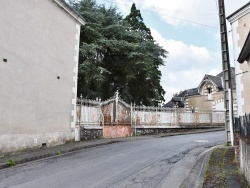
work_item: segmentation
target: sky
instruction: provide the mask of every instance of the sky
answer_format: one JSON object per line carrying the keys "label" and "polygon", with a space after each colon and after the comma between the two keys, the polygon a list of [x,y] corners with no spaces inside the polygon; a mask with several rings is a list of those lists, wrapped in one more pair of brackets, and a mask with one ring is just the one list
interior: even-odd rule
{"label": "sky", "polygon": [[[205,74],[216,75],[222,71],[221,51],[220,40],[219,22],[217,0],[133,0],[95,0],[99,4],[105,4],[105,6],[116,6],[124,17],[130,13],[130,9],[133,2],[136,4],[136,8],[139,9],[146,25],[150,30],[155,41],[166,50],[168,51],[168,56],[165,60],[165,66],[160,67],[162,75],[161,84],[166,92],[164,97],[167,103],[172,98],[173,94],[186,89],[197,88]],[[246,0],[224,0],[226,12],[226,17],[250,1]],[[228,39],[230,54],[230,60],[231,66],[234,66],[233,48],[232,46],[231,25],[227,21]]]}

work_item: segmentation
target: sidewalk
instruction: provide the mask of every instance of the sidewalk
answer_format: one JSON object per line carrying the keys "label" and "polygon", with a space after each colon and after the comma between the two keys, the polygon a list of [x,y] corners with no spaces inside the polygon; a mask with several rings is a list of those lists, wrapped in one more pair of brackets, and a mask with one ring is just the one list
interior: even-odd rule
{"label": "sidewalk", "polygon": [[84,149],[106,145],[119,142],[129,141],[141,139],[152,138],[180,135],[189,134],[208,132],[211,132],[221,130],[225,130],[222,128],[213,128],[211,129],[203,129],[193,130],[186,132],[167,133],[163,134],[150,135],[131,137],[118,138],[100,139],[76,142],[70,142],[63,145],[60,145],[52,147],[42,147],[38,149],[28,149],[24,151],[16,153],[10,155],[6,155],[0,156],[0,169],[6,168],[9,167],[8,161],[9,162],[13,162],[16,164],[15,165],[32,161],[45,158],[64,154]]}
{"label": "sidewalk", "polygon": [[189,187],[196,188],[247,188],[249,187],[244,177],[241,173],[239,168],[239,164],[235,160],[235,152],[234,147],[230,146],[217,146],[207,150],[198,156],[197,160],[190,173],[183,183],[181,187],[184,188],[191,188]]}
{"label": "sidewalk", "polygon": [[220,146],[216,148],[215,148],[211,154],[208,162],[203,185],[203,188],[225,187],[228,188],[246,188],[249,186],[248,185],[244,177],[241,173],[239,168],[239,164],[235,161],[235,152],[234,147],[226,146]]}

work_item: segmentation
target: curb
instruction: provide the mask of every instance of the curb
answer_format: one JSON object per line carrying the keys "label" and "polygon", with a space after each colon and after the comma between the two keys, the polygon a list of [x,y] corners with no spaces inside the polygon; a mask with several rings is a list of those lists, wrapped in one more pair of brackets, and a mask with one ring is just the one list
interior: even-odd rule
{"label": "curb", "polygon": [[187,177],[185,179],[182,183],[181,188],[191,188],[189,187],[196,188],[202,188],[204,180],[204,177],[206,169],[206,165],[209,159],[212,152],[215,148],[220,147],[220,145],[219,145],[212,147],[204,151],[197,156],[196,161]]}
{"label": "curb", "polygon": [[182,135],[192,134],[201,133],[211,132],[222,131],[226,129],[224,128],[218,128],[216,129],[211,130],[207,129],[204,129],[204,131],[200,130],[202,131],[187,132],[172,133],[167,134],[169,135],[155,136],[156,138],[160,137],[158,138],[163,137],[175,136]]}
{"label": "curb", "polygon": [[[91,145],[86,145],[69,149],[63,150],[60,151],[61,155],[56,154],[55,152],[51,153],[44,154],[36,156],[31,156],[33,157],[26,158],[19,160],[15,160],[15,164],[21,164],[38,160],[46,158],[53,157],[61,156],[62,154],[66,154],[82,150],[86,149],[100,146],[107,145],[120,142],[128,141],[130,140],[111,140],[111,141],[93,144]],[[170,133],[166,135],[148,135],[140,136],[142,137],[137,136],[136,140],[145,138],[148,136],[155,138],[159,138],[166,137],[182,135],[193,134],[201,133],[212,132],[221,131],[225,129],[224,128],[222,129],[217,128],[219,129],[207,130],[205,129],[203,130],[191,132],[184,132],[174,133]],[[3,169],[7,168],[9,167],[8,162],[4,163],[1,163],[0,166],[0,170]]]}
{"label": "curb", "polygon": [[[111,141],[104,143],[100,143],[86,146],[78,147],[66,150],[62,150],[60,155],[53,153],[41,155],[36,156],[23,159],[15,161],[15,164],[21,164],[38,160],[51,157],[55,157],[60,156],[64,154],[72,153],[78,151],[86,149],[100,146],[107,145],[115,143],[121,142],[123,141]],[[4,163],[1,163],[0,166],[0,170],[3,169],[10,167],[8,164],[8,162]]]}

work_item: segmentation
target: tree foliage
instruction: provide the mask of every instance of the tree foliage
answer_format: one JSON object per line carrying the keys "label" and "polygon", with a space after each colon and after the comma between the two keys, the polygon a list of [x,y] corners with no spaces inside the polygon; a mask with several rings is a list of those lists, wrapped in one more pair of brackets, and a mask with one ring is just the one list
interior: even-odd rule
{"label": "tree foliage", "polygon": [[150,29],[146,27],[146,26],[143,21],[143,19],[141,15],[140,10],[138,10],[137,11],[136,6],[134,2],[132,5],[130,14],[123,20],[125,20],[130,24],[130,28],[135,31],[137,31],[141,33],[142,39],[153,40]]}
{"label": "tree foliage", "polygon": [[146,105],[155,105],[164,100],[164,91],[160,84],[161,73],[158,66],[164,65],[163,60],[166,56],[166,51],[153,41],[150,31],[145,25],[139,11],[138,11],[133,3],[130,14],[124,19],[114,6],[107,8],[103,5],[98,5],[92,0],[83,0],[75,2],[71,1],[71,5],[83,16],[86,21],[86,25],[81,28],[79,63],[78,88],[78,95],[82,94],[85,98],[94,99],[98,97],[105,100],[113,96],[117,89],[121,95],[121,98],[127,102]]}

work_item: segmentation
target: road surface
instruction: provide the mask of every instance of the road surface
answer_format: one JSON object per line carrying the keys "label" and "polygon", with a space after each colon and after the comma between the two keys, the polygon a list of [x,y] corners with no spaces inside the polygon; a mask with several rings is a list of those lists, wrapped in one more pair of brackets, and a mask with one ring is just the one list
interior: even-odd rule
{"label": "road surface", "polygon": [[198,155],[207,149],[219,144],[225,143],[225,135],[224,131],[174,136],[171,137],[151,138],[116,143],[109,145],[87,149],[68,154],[23,164],[18,165],[12,168],[0,170],[0,187],[31,188],[84,188],[103,188],[107,187],[112,188],[140,188],[150,188],[154,187],[158,188],[176,188],[180,186],[189,173]]}

